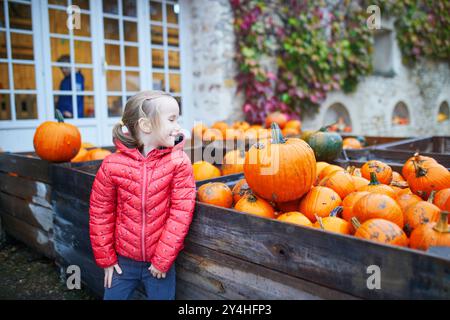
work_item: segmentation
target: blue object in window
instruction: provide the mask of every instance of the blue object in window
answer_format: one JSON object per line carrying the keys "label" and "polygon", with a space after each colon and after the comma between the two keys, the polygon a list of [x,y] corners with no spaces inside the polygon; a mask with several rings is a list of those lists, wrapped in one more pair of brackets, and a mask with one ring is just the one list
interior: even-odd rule
{"label": "blue object in window", "polygon": [[[57,108],[63,115],[66,110],[73,114],[72,96],[59,96],[58,102],[57,104]],[[69,74],[61,81],[60,88],[61,91],[68,91],[72,90],[71,85],[71,78]],[[76,74],[76,83],[77,91],[84,91],[84,77],[79,70]],[[78,118],[82,118],[84,115],[84,96],[77,96]]]}

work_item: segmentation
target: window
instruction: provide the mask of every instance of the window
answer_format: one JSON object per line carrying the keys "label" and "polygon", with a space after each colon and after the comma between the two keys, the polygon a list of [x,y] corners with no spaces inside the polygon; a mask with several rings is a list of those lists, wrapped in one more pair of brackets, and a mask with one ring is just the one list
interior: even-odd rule
{"label": "window", "polygon": [[324,116],[323,125],[332,125],[328,131],[351,132],[352,130],[352,124],[351,119],[349,113],[347,109],[343,104],[339,103],[335,103],[329,107]]}
{"label": "window", "polygon": [[397,103],[394,109],[392,116],[392,123],[393,125],[402,126],[409,125],[410,123],[410,114],[408,108],[405,103],[401,102],[400,102],[398,103]]}
{"label": "window", "polygon": [[439,109],[438,118],[437,117],[438,123],[448,122],[450,115],[450,110],[449,105],[447,101],[443,101],[440,105]]}

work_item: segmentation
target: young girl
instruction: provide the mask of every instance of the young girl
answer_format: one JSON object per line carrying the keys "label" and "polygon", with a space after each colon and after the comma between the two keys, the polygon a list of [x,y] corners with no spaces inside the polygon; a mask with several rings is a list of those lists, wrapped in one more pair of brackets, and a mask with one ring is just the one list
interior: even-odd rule
{"label": "young girl", "polygon": [[104,270],[104,299],[129,299],[138,285],[143,282],[148,299],[173,300],[175,296],[175,268],[174,261],[181,250],[192,219],[196,193],[191,163],[183,148],[185,141],[178,124],[179,108],[176,100],[168,94],[160,91],[145,91],[135,95],[127,101],[121,122],[113,127],[113,140],[118,150],[104,159],[93,184],[90,200],[90,237],[96,264]]}

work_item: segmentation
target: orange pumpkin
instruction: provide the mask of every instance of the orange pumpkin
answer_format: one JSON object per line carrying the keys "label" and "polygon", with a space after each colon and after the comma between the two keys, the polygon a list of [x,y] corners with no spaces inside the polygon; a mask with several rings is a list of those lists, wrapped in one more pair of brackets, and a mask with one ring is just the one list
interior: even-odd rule
{"label": "orange pumpkin", "polygon": [[299,134],[301,131],[301,121],[299,120],[293,119],[288,121],[287,121],[285,125],[284,129],[288,129],[287,128],[296,130]]}
{"label": "orange pumpkin", "polygon": [[300,134],[300,132],[293,128],[287,128],[285,127],[282,131],[283,135],[286,136],[295,136]]}
{"label": "orange pumpkin", "polygon": [[381,243],[393,245],[404,246],[408,246],[408,239],[406,235],[400,227],[396,224],[388,220],[382,219],[370,219],[361,224],[357,218],[353,216],[352,221],[353,227],[356,229],[355,236],[356,237]]}
{"label": "orange pumpkin", "polygon": [[370,181],[362,177],[356,176],[352,176],[356,191],[357,190],[359,190],[361,188],[369,185]]}
{"label": "orange pumpkin", "polygon": [[336,207],[330,214],[330,216],[326,217],[320,217],[316,215],[316,221],[313,227],[328,231],[337,233],[350,235],[352,232],[352,225],[347,221],[343,219],[336,216],[338,212],[342,212],[342,207]]}
{"label": "orange pumpkin", "polygon": [[349,137],[344,139],[343,140],[343,149],[362,149],[363,146],[362,145],[360,141],[355,138]]}
{"label": "orange pumpkin", "polygon": [[251,193],[251,190],[248,185],[245,179],[240,179],[237,184],[233,187],[232,192],[234,203],[236,203],[246,194]]}
{"label": "orange pumpkin", "polygon": [[361,168],[361,172],[363,177],[367,179],[371,179],[371,172],[375,172],[378,181],[383,184],[390,184],[393,178],[392,173],[392,168],[388,165],[380,161],[374,160],[370,160],[365,163]]}
{"label": "orange pumpkin", "polygon": [[81,136],[77,127],[71,124],[64,122],[64,118],[59,110],[56,111],[57,122],[53,121],[46,121],[38,126],[34,134],[33,143],[36,154],[42,159],[52,162],[67,162],[74,158],[79,152],[81,145]]}
{"label": "orange pumpkin", "polygon": [[440,214],[440,209],[432,203],[433,202],[435,191],[433,191],[429,197],[428,201],[420,201],[410,206],[406,209],[404,217],[405,227],[405,231],[409,234],[413,230],[419,226],[426,223],[431,222],[437,222],[439,218]]}
{"label": "orange pumpkin", "polygon": [[356,191],[353,178],[348,172],[339,170],[332,173],[327,176],[319,182],[319,186],[324,186],[332,189],[343,199],[349,194]]}
{"label": "orange pumpkin", "polygon": [[369,184],[368,185],[357,188],[357,191],[367,191],[373,193],[385,194],[393,199],[397,198],[396,197],[396,193],[391,187],[387,185],[381,184],[378,182],[376,174],[373,172],[371,172],[371,180]]}
{"label": "orange pumpkin", "polygon": [[403,213],[405,213],[408,207],[417,203],[418,202],[422,201],[422,200],[419,196],[412,194],[405,194],[398,196],[396,200],[397,203],[400,207]]}
{"label": "orange pumpkin", "polygon": [[397,172],[393,171],[392,174],[392,179],[391,183],[396,182],[406,182],[406,181],[402,176],[402,175]]}
{"label": "orange pumpkin", "polygon": [[328,165],[320,172],[319,177],[319,181],[320,181],[328,175],[336,171],[343,171],[345,170],[341,167],[336,165]]}
{"label": "orange pumpkin", "polygon": [[370,193],[362,197],[354,204],[353,209],[353,214],[360,222],[364,222],[370,219],[385,219],[393,222],[401,228],[404,226],[404,221],[403,214],[399,206],[394,199],[388,196],[383,194],[374,193]]}
{"label": "orange pumpkin", "polygon": [[428,250],[432,246],[441,246],[450,247],[450,230],[448,224],[448,218],[449,212],[445,211],[441,211],[440,216],[438,222],[432,222],[424,224],[418,227],[411,233],[410,242],[410,247],[414,249],[423,250]]}
{"label": "orange pumpkin", "polygon": [[112,153],[108,150],[99,148],[94,148],[96,149],[89,150],[86,155],[85,157],[85,161],[103,160],[106,156],[110,155]]}
{"label": "orange pumpkin", "polygon": [[293,138],[284,139],[277,124],[273,124],[273,138],[262,143],[255,144],[247,151],[244,167],[244,175],[251,189],[259,196],[267,200],[277,202],[285,202],[297,199],[309,191],[316,177],[316,163],[314,153],[310,146],[301,139]]}
{"label": "orange pumpkin", "polygon": [[227,123],[223,121],[218,121],[214,123],[213,124],[211,127],[213,129],[217,129],[221,131],[224,136],[227,129],[229,128]]}
{"label": "orange pumpkin", "polygon": [[214,182],[212,183],[208,183],[204,184],[198,188],[198,194],[197,192],[198,200],[201,202],[223,207],[227,208],[231,208],[233,203],[233,199],[232,192],[226,184],[218,182]]}
{"label": "orange pumpkin", "polygon": [[446,211],[450,211],[450,188],[446,188],[437,192],[435,195],[433,203],[442,210]]}
{"label": "orange pumpkin", "polygon": [[244,137],[244,133],[242,130],[238,129],[226,129],[225,131],[224,138],[227,140],[239,140],[243,138]]}
{"label": "orange pumpkin", "polygon": [[297,211],[293,211],[291,212],[287,212],[282,214],[277,217],[277,220],[285,222],[292,223],[298,225],[311,227],[313,226],[311,222],[306,216],[301,213]]}
{"label": "orange pumpkin", "polygon": [[271,127],[272,123],[276,123],[282,130],[284,128],[288,120],[287,116],[283,113],[276,111],[278,112],[273,112],[267,115],[265,122],[266,129]]}
{"label": "orange pumpkin", "polygon": [[415,174],[416,172],[415,165],[414,167],[414,162],[426,168],[431,164],[433,164],[438,163],[433,158],[425,156],[421,156],[419,153],[415,153],[413,156],[406,161],[402,168],[402,175],[405,180],[407,180],[410,174]]}
{"label": "orange pumpkin", "polygon": [[221,130],[212,128],[207,128],[203,133],[203,140],[206,141],[210,141],[223,140],[224,136]]}
{"label": "orange pumpkin", "polygon": [[349,221],[350,221],[353,216],[354,216],[353,212],[353,208],[356,202],[364,196],[370,193],[366,191],[361,192],[355,191],[357,192],[353,192],[346,196],[342,202],[343,211],[342,212],[342,216],[344,220]]}
{"label": "orange pumpkin", "polygon": [[342,201],[339,195],[333,190],[329,188],[325,187],[317,186],[319,187],[313,187],[300,202],[299,210],[313,222],[317,221],[316,220],[315,214],[321,217],[325,217],[329,215],[334,208],[340,205]]}
{"label": "orange pumpkin", "polygon": [[443,189],[450,188],[450,172],[446,168],[441,165],[437,163],[428,164],[427,167],[419,164],[413,160],[416,170],[415,174],[410,174],[407,180],[410,188],[413,193],[421,197],[426,200],[429,196],[432,190],[439,191]]}
{"label": "orange pumpkin", "polygon": [[253,194],[246,194],[236,203],[235,208],[236,210],[247,213],[260,216],[262,217],[274,219],[275,217],[275,212],[272,206],[265,200]]}
{"label": "orange pumpkin", "polygon": [[297,211],[299,207],[300,199],[295,199],[297,200],[294,200],[286,202],[280,202],[276,203],[276,206],[278,210],[282,212],[286,212]]}
{"label": "orange pumpkin", "polygon": [[71,159],[71,162],[80,162],[87,161],[86,159],[87,153],[88,155],[88,150],[84,148],[80,148],[79,152],[78,153],[75,157]]}
{"label": "orange pumpkin", "polygon": [[82,142],[81,147],[82,148],[88,149],[89,148],[95,148],[95,145],[91,143],[87,142]]}
{"label": "orange pumpkin", "polygon": [[215,178],[221,176],[221,170],[216,167],[210,163],[205,161],[200,161],[196,162],[192,165],[193,169],[193,174],[196,181]]}
{"label": "orange pumpkin", "polygon": [[242,150],[234,150],[227,152],[225,156],[224,157],[222,168],[222,175],[227,175],[232,174],[239,173],[243,172],[243,169],[245,161],[245,151],[241,149]]}
{"label": "orange pumpkin", "polygon": [[248,122],[244,121],[238,121],[234,122],[232,127],[235,129],[240,129],[238,130],[244,131],[248,130],[250,128],[250,124]]}
{"label": "orange pumpkin", "polygon": [[401,189],[401,190],[397,192],[397,198],[403,195],[408,194],[412,194],[411,190],[409,189],[411,188],[405,188]]}

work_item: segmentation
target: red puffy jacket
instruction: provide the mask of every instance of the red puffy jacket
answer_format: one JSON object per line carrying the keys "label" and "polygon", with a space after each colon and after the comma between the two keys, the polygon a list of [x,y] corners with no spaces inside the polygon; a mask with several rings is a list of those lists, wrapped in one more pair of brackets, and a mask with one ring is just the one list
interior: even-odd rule
{"label": "red puffy jacket", "polygon": [[96,264],[103,269],[117,263],[117,254],[139,261],[145,261],[149,262],[162,272],[167,272],[179,253],[184,247],[183,243],[193,217],[196,193],[195,182],[191,164],[187,154],[182,150],[186,139],[182,136],[182,141],[170,148],[154,149],[145,158],[137,148],[129,149],[118,140],[114,141],[118,151],[106,157],[100,167],[93,183],[90,199],[90,237]]}

